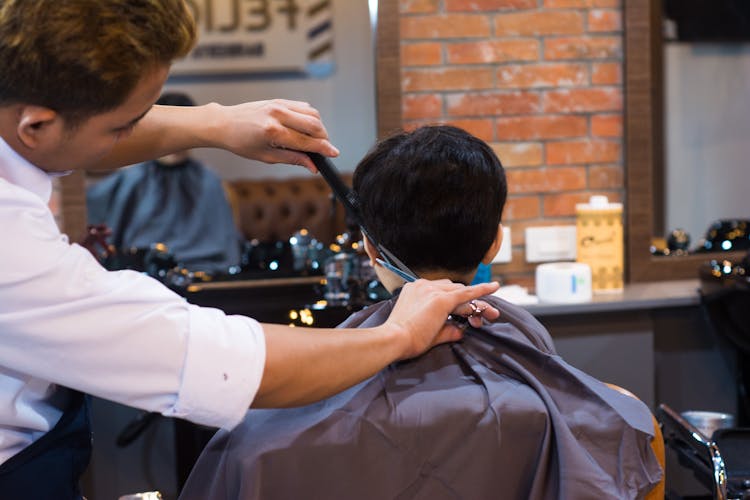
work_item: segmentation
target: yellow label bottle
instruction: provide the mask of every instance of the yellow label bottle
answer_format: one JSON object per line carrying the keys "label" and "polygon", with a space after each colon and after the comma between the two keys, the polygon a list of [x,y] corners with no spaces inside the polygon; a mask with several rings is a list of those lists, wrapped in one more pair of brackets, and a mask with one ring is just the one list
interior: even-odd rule
{"label": "yellow label bottle", "polygon": [[623,208],[621,203],[610,203],[606,196],[592,196],[588,204],[576,204],[577,230],[577,261],[588,264],[592,271],[592,288],[593,292],[621,291],[623,287],[624,255],[623,230],[622,216]]}

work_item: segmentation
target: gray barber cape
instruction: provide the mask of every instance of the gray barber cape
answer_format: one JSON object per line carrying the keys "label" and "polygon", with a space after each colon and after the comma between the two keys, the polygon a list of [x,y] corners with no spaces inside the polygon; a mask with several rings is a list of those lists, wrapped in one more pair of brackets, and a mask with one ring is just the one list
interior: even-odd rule
{"label": "gray barber cape", "polygon": [[[649,445],[654,431],[651,413],[643,403],[611,389],[556,356],[551,338],[542,325],[525,310],[494,297],[486,298],[502,312],[498,321],[480,330],[468,329],[463,341],[434,348],[419,358],[390,365],[372,378],[320,403],[294,409],[249,411],[243,422],[231,432],[219,431],[201,455],[182,492],[181,499],[345,499],[350,500],[383,499],[575,499],[627,499],[643,497],[661,479],[662,471]],[[341,327],[371,327],[385,322],[393,306],[393,299],[370,307],[350,317]]]}
{"label": "gray barber cape", "polygon": [[179,164],[168,166],[155,161],[150,161],[120,170],[88,188],[87,193],[88,220],[90,224],[105,224],[113,231],[109,242],[119,249],[135,248],[146,249],[155,243],[165,243],[170,252],[180,264],[192,271],[226,272],[230,266],[240,265],[241,238],[235,226],[231,208],[225,196],[220,177],[192,158]]}

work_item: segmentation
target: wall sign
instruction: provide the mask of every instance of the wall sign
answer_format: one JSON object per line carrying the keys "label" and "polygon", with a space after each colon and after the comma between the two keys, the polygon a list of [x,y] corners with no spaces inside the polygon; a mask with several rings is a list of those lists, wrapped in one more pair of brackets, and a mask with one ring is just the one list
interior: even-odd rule
{"label": "wall sign", "polygon": [[190,54],[173,65],[172,74],[190,74],[296,72],[308,73],[317,76],[325,76],[333,71],[333,21],[332,0],[186,0],[195,18],[198,29],[198,43]]}

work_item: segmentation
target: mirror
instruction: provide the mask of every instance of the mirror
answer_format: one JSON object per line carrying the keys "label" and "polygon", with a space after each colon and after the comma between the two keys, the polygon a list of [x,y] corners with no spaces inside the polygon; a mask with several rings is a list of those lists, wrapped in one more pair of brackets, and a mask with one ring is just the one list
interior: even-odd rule
{"label": "mirror", "polygon": [[[625,140],[627,196],[626,202],[627,220],[626,252],[628,281],[633,282],[697,278],[699,265],[713,258],[725,258],[736,259],[744,252],[704,253],[684,256],[664,257],[652,256],[649,250],[654,235],[662,236],[665,232],[665,184],[668,178],[665,171],[664,96],[664,64],[662,34],[662,0],[624,0],[625,36]],[[692,234],[694,242],[704,234]],[[706,220],[704,225],[708,227],[712,220]]]}
{"label": "mirror", "polygon": [[[374,69],[372,57],[364,58],[351,47],[337,47],[337,62],[342,65],[349,62],[345,71],[354,72],[369,80],[366,86],[356,84],[334,90],[324,82],[311,80],[312,84],[321,87],[314,98],[296,95],[278,95],[283,89],[272,96],[305,99],[316,102],[321,98],[337,116],[323,115],[332,136],[336,133],[331,127],[341,123],[345,129],[360,128],[364,131],[358,135],[359,139],[347,140],[347,145],[341,144],[342,152],[339,167],[343,170],[352,169],[355,163],[376,139],[401,126],[401,101],[400,80],[391,76],[399,73],[399,20],[397,0],[370,0],[369,5],[371,15],[377,14],[376,33],[367,43],[370,50],[375,49]],[[84,232],[86,224],[86,208],[85,195],[86,177],[81,171],[59,180],[62,229],[74,240]],[[233,92],[228,101],[217,96],[210,96],[211,89],[203,88],[217,85],[208,78],[177,78],[167,83],[166,90],[186,90],[198,101],[207,100],[220,100],[228,103],[267,98],[269,95],[240,95],[237,89],[247,84],[248,80],[236,75],[227,79]],[[368,12],[367,2],[339,2],[336,6],[343,18],[351,22],[334,24],[334,29],[358,30],[365,38],[371,30],[352,24],[352,9],[356,10],[359,25],[367,22],[360,14]],[[195,153],[210,165],[234,156],[227,152],[200,150]],[[306,175],[304,171],[290,169],[283,169],[282,176],[291,174]],[[259,169],[257,175],[266,177],[275,175],[267,168]],[[229,178],[238,176],[234,173],[242,169],[230,166],[227,170]],[[356,80],[350,73],[341,79]],[[207,96],[196,95],[195,88]],[[367,93],[366,99],[361,97],[361,93]],[[241,160],[231,159],[235,163]]]}

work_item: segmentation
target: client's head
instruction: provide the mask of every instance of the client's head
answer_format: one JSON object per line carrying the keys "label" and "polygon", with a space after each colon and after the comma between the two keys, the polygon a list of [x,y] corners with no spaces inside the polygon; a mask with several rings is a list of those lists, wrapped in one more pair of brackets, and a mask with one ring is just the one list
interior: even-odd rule
{"label": "client's head", "polygon": [[[360,200],[364,223],[374,239],[390,251],[422,278],[445,278],[465,282],[470,281],[480,262],[489,263],[499,249],[502,237],[501,216],[507,193],[507,186],[503,168],[498,158],[486,143],[458,128],[447,126],[425,126],[410,132],[398,133],[378,143],[357,166],[353,180],[353,187]],[[379,276],[387,287],[392,288],[393,278],[376,265]],[[377,258],[377,251],[367,243],[366,248],[371,259]]]}

